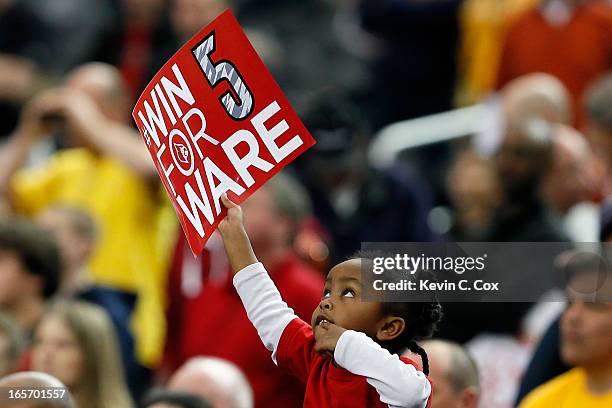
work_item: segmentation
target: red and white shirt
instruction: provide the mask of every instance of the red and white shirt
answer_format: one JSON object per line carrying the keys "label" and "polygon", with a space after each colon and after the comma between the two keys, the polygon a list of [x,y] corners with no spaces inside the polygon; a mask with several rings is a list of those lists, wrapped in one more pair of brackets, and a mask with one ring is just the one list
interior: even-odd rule
{"label": "red and white shirt", "polygon": [[420,408],[429,406],[432,387],[426,376],[408,359],[392,354],[363,333],[351,330],[345,331],[338,340],[333,359],[319,355],[314,349],[315,338],[311,326],[298,318],[282,299],[278,291],[261,263],[257,263],[248,266],[237,273],[233,281],[247,312],[248,317],[255,327],[266,348],[272,352],[272,358],[278,366],[292,373],[306,384],[305,408],[349,408],[363,407]]}

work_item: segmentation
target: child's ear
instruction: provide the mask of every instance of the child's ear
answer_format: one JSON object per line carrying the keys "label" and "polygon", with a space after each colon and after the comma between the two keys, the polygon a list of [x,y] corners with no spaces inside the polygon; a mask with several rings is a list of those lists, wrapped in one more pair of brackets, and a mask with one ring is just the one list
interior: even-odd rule
{"label": "child's ear", "polygon": [[392,340],[396,338],[404,331],[405,327],[405,322],[402,318],[394,316],[388,316],[383,319],[381,323],[380,327],[377,333],[377,339],[380,341],[388,341]]}

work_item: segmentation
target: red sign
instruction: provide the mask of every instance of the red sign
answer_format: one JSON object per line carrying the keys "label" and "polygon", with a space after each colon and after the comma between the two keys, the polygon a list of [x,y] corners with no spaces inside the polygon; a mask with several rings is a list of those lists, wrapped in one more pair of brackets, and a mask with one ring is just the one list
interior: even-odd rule
{"label": "red sign", "polygon": [[153,78],[139,99],[133,111],[133,117],[154,161],[159,174],[177,213],[192,251],[197,255],[226,213],[219,198],[226,190],[231,200],[240,203],[289,163],[315,143],[254,49],[230,11],[226,11],[184,45]]}

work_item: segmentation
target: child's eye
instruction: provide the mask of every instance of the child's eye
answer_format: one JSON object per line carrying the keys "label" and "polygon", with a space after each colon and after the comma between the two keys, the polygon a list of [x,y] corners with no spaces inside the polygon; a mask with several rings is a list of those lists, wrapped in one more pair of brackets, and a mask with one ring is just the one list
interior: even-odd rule
{"label": "child's eye", "polygon": [[344,291],[343,294],[344,297],[354,298],[355,296],[354,297],[354,292],[352,290],[348,289]]}
{"label": "child's eye", "polygon": [[323,299],[329,298],[331,294],[331,291],[326,289],[325,291],[324,289],[323,295]]}

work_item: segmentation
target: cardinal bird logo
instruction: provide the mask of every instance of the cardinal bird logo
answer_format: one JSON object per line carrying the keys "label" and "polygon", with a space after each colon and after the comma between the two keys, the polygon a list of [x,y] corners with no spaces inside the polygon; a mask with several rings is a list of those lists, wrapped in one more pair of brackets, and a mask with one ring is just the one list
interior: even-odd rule
{"label": "cardinal bird logo", "polygon": [[183,144],[179,143],[173,143],[176,154],[176,157],[178,161],[182,163],[189,164],[189,151],[187,147]]}

